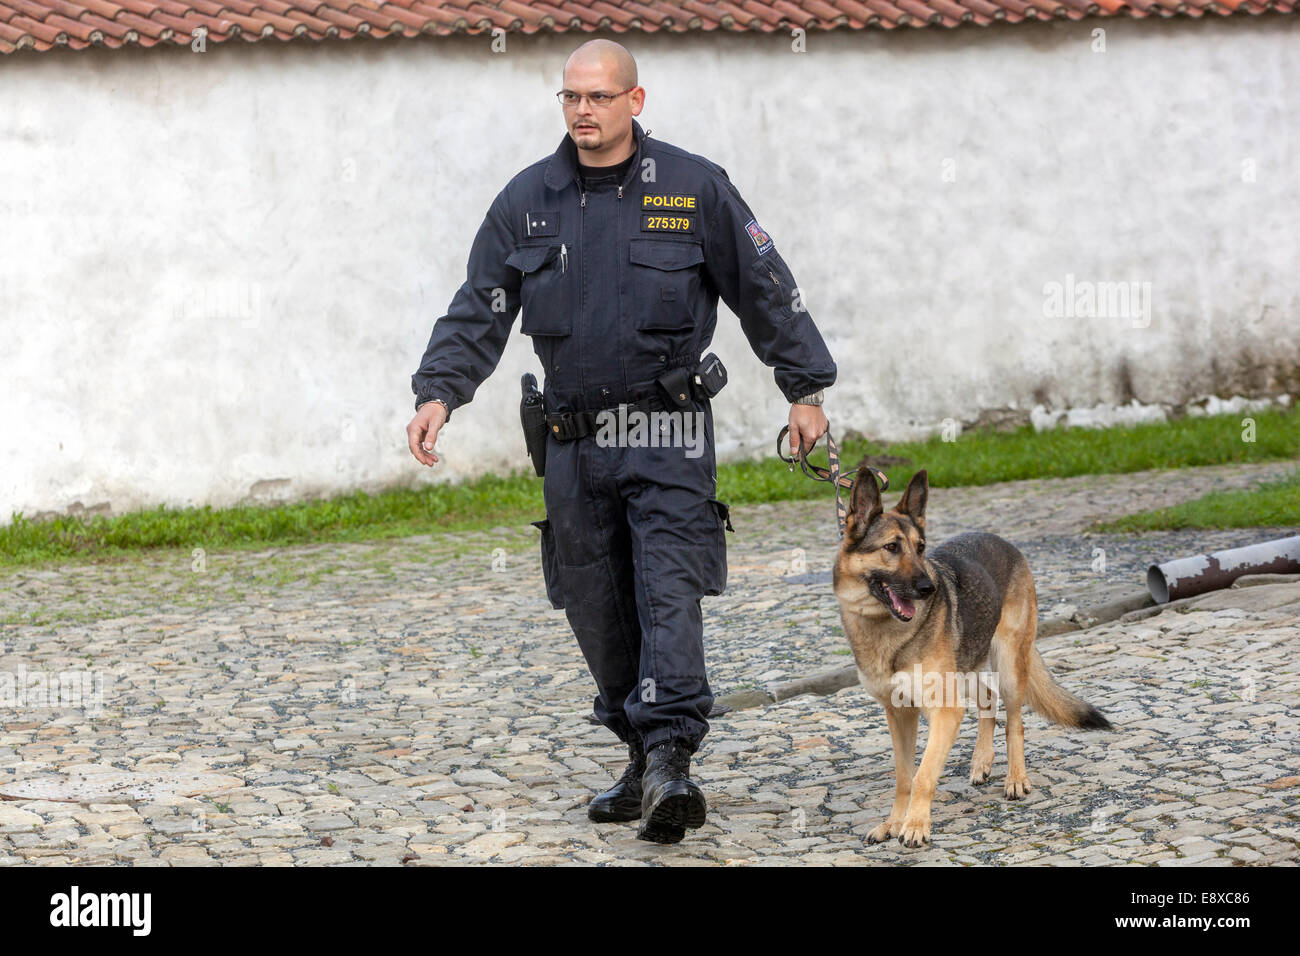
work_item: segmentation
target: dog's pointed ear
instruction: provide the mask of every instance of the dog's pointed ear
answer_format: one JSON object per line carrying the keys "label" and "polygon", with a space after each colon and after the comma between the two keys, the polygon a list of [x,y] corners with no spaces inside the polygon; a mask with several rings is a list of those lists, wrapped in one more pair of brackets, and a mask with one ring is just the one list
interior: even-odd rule
{"label": "dog's pointed ear", "polygon": [[875,473],[864,464],[858,471],[854,481],[848,517],[847,537],[859,538],[865,533],[871,522],[883,512],[883,507]]}
{"label": "dog's pointed ear", "polygon": [[928,497],[928,475],[926,470],[922,469],[914,474],[898,503],[895,510],[912,518],[919,526],[924,527],[925,509]]}

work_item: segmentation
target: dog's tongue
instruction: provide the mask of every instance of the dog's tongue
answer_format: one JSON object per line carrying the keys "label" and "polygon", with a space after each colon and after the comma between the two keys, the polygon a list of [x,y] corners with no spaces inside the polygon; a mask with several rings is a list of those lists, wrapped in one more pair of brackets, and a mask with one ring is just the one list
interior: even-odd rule
{"label": "dog's tongue", "polygon": [[903,616],[909,618],[913,616],[915,611],[914,605],[910,601],[903,599],[899,596],[891,589],[889,589],[889,594],[894,610]]}

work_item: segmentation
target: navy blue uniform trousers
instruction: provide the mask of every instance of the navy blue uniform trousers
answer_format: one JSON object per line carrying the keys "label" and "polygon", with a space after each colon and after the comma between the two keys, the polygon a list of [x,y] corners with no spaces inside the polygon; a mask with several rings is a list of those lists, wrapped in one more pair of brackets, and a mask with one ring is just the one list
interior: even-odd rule
{"label": "navy blue uniform trousers", "polygon": [[685,447],[602,446],[594,436],[564,442],[549,437],[543,489],[547,518],[536,523],[542,531],[542,554],[548,594],[554,607],[563,606],[597,686],[594,713],[625,743],[635,735],[647,749],[672,738],[695,751],[707,730],[713,696],[706,676],[701,596],[721,593],[725,587],[727,506],[716,499],[716,473],[712,411],[706,400],[695,403],[705,433],[700,455],[690,458]]}

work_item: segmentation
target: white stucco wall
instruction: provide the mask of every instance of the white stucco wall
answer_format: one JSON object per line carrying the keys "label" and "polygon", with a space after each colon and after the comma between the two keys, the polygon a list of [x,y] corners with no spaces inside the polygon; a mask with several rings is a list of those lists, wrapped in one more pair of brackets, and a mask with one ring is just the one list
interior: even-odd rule
{"label": "white stucco wall", "polygon": [[[515,171],[552,151],[564,132],[554,93],[563,59],[582,37],[510,37],[507,54],[490,53],[489,38],[209,46],[209,51],[100,51],[0,57],[0,424],[0,519],[51,512],[281,499],[439,480],[526,464],[517,427],[518,376],[537,362],[517,326],[499,369],[444,432],[438,469],[419,467],[404,446],[412,408],[409,382],[434,322],[463,278],[466,251],[493,195]],[[826,404],[834,425],[888,438],[1004,406],[1063,408],[1110,402],[1179,403],[1204,394],[1293,394],[1300,382],[1300,177],[1300,17],[1271,16],[1188,21],[1113,21],[817,35],[796,55],[785,37],[625,34],[649,94],[641,122],[657,136],[723,164],[787,259],[840,367]],[[724,307],[713,346],[729,365],[733,383],[716,402],[721,455],[767,454],[787,407]],[[1073,282],[1150,282],[1147,315],[1047,317],[1044,284]],[[1106,27],[1106,53],[1092,52],[1090,30]]]}

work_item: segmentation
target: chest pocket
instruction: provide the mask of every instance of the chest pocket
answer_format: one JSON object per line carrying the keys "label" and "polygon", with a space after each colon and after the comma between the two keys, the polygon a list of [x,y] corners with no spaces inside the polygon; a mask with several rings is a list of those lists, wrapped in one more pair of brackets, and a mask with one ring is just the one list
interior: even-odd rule
{"label": "chest pocket", "polygon": [[573,257],[561,255],[561,243],[556,243],[518,247],[507,257],[506,264],[521,271],[521,300],[522,312],[521,331],[529,335],[569,335],[572,330],[572,262],[564,261]]}
{"label": "chest pocket", "polygon": [[632,238],[630,242],[630,261],[632,265],[631,292],[633,298],[634,326],[643,331],[677,331],[691,329],[695,321],[690,304],[698,299],[701,289],[700,267],[705,260],[701,243],[651,238]]}

